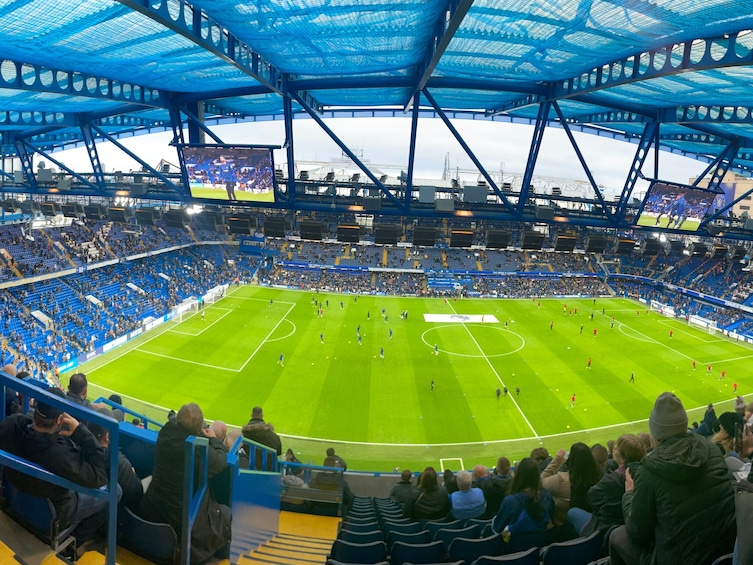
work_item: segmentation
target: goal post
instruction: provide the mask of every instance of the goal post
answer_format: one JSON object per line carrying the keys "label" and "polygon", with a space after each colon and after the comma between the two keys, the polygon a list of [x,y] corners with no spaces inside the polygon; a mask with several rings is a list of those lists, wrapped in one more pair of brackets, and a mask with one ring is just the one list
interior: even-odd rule
{"label": "goal post", "polygon": [[196,298],[191,297],[177,306],[175,311],[174,320],[179,323],[196,314],[199,310],[200,303]]}
{"label": "goal post", "polygon": [[707,330],[709,334],[715,334],[718,330],[718,325],[716,321],[712,320],[696,315],[689,315],[688,318],[688,325],[698,327]]}

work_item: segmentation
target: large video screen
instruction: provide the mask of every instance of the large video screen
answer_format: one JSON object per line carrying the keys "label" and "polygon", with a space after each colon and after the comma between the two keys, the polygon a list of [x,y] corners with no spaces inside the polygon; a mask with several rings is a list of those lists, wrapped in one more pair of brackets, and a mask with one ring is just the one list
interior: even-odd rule
{"label": "large video screen", "polygon": [[195,198],[235,201],[274,202],[275,176],[272,149],[267,147],[212,145],[184,145],[180,147],[187,173],[191,196]]}
{"label": "large video screen", "polygon": [[687,231],[696,231],[718,195],[710,191],[689,186],[657,180],[653,180],[650,185],[645,198],[639,215],[636,221],[636,225]]}

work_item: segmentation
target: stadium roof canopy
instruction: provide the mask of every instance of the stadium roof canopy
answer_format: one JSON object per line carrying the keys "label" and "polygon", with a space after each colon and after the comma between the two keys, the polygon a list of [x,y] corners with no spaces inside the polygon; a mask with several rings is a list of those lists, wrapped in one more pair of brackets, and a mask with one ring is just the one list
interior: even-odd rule
{"label": "stadium roof canopy", "polygon": [[[639,146],[619,204],[611,208],[601,201],[592,216],[606,225],[618,225],[647,152],[656,145],[706,161],[714,175],[734,170],[748,174],[753,162],[753,12],[736,0],[546,0],[203,0],[0,0],[3,40],[0,49],[0,136],[4,155],[21,157],[27,191],[44,190],[33,179],[32,156],[79,143],[89,147],[95,173],[79,189],[107,194],[108,181],[96,158],[96,142],[142,131],[187,130],[185,142],[196,142],[206,126],[242,120],[291,119],[302,114],[317,120],[332,116],[431,116],[448,121],[460,117],[526,122],[536,126],[521,194],[509,198],[489,179],[502,214],[521,219],[543,129],[548,125],[631,140]],[[182,197],[180,187],[150,170],[165,195]],[[390,205],[401,208],[395,193],[373,179]],[[594,183],[594,201],[599,204],[598,191]],[[292,157],[293,142],[285,145]]]}

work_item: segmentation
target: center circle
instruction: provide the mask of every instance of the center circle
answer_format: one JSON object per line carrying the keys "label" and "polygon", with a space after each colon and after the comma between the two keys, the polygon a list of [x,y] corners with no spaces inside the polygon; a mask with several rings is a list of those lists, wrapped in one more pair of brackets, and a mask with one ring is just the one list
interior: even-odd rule
{"label": "center circle", "polygon": [[[439,352],[451,355],[469,358],[493,358],[506,356],[519,352],[525,345],[525,339],[520,335],[508,329],[487,324],[446,324],[427,329],[421,336],[422,341],[433,350],[437,341],[432,340],[432,336],[439,335],[445,338],[443,342],[451,345],[448,347],[439,348]],[[478,330],[498,332],[505,339],[495,339],[495,345],[490,348],[478,342],[474,334]],[[478,353],[472,354],[464,352],[459,346],[456,350],[452,345],[459,345],[469,342]],[[438,335],[432,332],[440,332]]]}

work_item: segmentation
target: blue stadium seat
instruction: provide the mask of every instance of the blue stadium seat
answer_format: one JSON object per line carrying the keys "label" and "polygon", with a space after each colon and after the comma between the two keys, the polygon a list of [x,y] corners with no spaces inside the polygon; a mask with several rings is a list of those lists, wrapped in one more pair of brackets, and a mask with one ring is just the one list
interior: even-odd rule
{"label": "blue stadium seat", "polygon": [[352,543],[338,539],[333,542],[330,556],[331,558],[344,563],[357,563],[370,565],[387,560],[387,550],[385,541],[377,541],[365,544],[360,544]]}
{"label": "blue stadium seat", "polygon": [[446,554],[444,543],[440,541],[436,541],[424,544],[412,544],[398,541],[393,544],[390,554],[390,561],[391,565],[403,565],[404,563],[425,564],[443,561]]}
{"label": "blue stadium seat", "polygon": [[463,560],[467,563],[471,563],[480,557],[485,555],[494,556],[502,555],[505,551],[505,545],[499,533],[485,538],[478,539],[462,538],[456,538],[451,544],[448,552],[451,560]]}
{"label": "blue stadium seat", "polygon": [[499,556],[483,556],[474,561],[472,565],[494,565],[497,563],[506,563],[518,565],[539,565],[539,549],[535,547],[522,552],[518,552]]}
{"label": "blue stadium seat", "polygon": [[456,520],[450,521],[445,520],[441,521],[430,521],[424,523],[424,529],[429,531],[433,540],[437,531],[441,529],[455,529],[464,527],[464,523],[460,520]]}
{"label": "blue stadium seat", "polygon": [[62,529],[57,518],[55,508],[50,499],[31,495],[19,490],[5,477],[2,482],[2,490],[6,513],[23,526],[49,545],[56,554],[70,547],[75,555],[76,539],[71,535],[78,523],[74,523]]}
{"label": "blue stadium seat", "polygon": [[170,565],[178,563],[180,550],[176,533],[170,525],[165,523],[156,523],[145,520],[136,515],[126,506],[119,516],[120,526],[119,532],[121,536],[120,543],[135,554],[156,563]]}
{"label": "blue stadium seat", "polygon": [[393,544],[397,541],[401,541],[410,544],[415,544],[430,543],[432,540],[429,532],[425,530],[414,533],[407,533],[396,531],[390,531],[386,538],[388,549],[390,551]]}
{"label": "blue stadium seat", "polygon": [[336,538],[353,543],[357,543],[361,544],[374,542],[375,541],[383,541],[382,531],[376,529],[368,532],[354,532],[347,529],[341,529]]}
{"label": "blue stadium seat", "polygon": [[443,528],[437,531],[434,536],[434,540],[439,540],[443,541],[446,547],[449,547],[452,541],[457,538],[466,538],[477,539],[480,535],[480,530],[478,524],[473,524],[464,528]]}
{"label": "blue stadium seat", "polygon": [[541,558],[543,565],[585,565],[602,556],[601,552],[603,537],[602,533],[598,531],[587,537],[571,540],[564,542],[551,544],[541,550]]}
{"label": "blue stadium seat", "polygon": [[368,532],[379,529],[379,524],[375,521],[360,523],[362,522],[349,522],[347,521],[342,523],[341,528],[346,529],[352,532]]}

